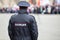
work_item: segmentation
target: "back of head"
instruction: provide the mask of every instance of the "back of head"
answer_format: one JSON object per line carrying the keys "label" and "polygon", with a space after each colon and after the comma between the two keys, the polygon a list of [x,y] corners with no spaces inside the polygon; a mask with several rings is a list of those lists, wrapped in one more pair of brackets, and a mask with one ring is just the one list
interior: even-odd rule
{"label": "back of head", "polygon": [[20,7],[29,7],[30,5],[28,2],[24,1],[20,1],[17,5]]}
{"label": "back of head", "polygon": [[20,9],[19,13],[27,13],[27,8],[31,5],[27,2],[25,1],[21,1],[17,4],[19,7],[19,11]]}

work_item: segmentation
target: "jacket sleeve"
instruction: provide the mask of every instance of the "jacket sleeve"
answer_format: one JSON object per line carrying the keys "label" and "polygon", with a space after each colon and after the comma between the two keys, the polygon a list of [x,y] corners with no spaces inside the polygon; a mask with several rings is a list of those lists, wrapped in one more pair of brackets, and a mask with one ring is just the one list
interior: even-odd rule
{"label": "jacket sleeve", "polygon": [[11,40],[12,40],[13,36],[12,29],[12,24],[11,19],[10,19],[8,27],[8,33]]}
{"label": "jacket sleeve", "polygon": [[38,32],[37,25],[34,15],[33,18],[31,20],[31,25],[30,29],[31,35],[32,40],[37,40],[38,36]]}

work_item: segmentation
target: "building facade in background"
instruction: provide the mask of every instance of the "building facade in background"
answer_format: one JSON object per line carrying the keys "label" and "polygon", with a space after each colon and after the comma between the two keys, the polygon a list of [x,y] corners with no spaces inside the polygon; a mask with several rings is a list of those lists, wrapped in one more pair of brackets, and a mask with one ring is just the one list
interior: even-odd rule
{"label": "building facade in background", "polygon": [[[26,1],[34,5],[36,5],[40,6],[42,3],[41,2],[42,0],[0,0],[0,8],[3,7],[13,7],[11,6],[15,5],[20,1]],[[50,1],[52,5],[53,0],[50,0]],[[44,1],[46,2],[47,1],[43,0]]]}
{"label": "building facade in background", "polygon": [[21,0],[0,0],[0,8],[3,7],[11,7],[19,2]]}

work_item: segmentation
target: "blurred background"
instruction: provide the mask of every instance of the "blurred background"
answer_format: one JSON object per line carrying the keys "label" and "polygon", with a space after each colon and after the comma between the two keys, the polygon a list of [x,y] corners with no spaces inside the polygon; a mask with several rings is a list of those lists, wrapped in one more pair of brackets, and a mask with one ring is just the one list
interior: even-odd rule
{"label": "blurred background", "polygon": [[27,11],[28,13],[39,14],[60,14],[60,0],[0,0],[0,13],[17,13],[17,10],[19,10],[19,7],[17,5],[18,2],[22,1],[26,1],[30,3],[30,7],[28,7]]}

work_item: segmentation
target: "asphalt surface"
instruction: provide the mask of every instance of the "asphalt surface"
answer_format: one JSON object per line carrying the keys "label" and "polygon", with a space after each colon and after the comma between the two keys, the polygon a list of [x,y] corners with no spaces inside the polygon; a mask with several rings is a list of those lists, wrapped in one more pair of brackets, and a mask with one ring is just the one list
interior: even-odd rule
{"label": "asphalt surface", "polygon": [[[37,22],[39,35],[38,36],[38,40],[60,40],[60,15],[44,15],[36,14],[34,15],[33,13],[33,16],[35,16]],[[8,26],[9,20],[11,16],[11,15],[15,15],[13,14],[0,14],[0,40],[9,40],[8,31]]]}

